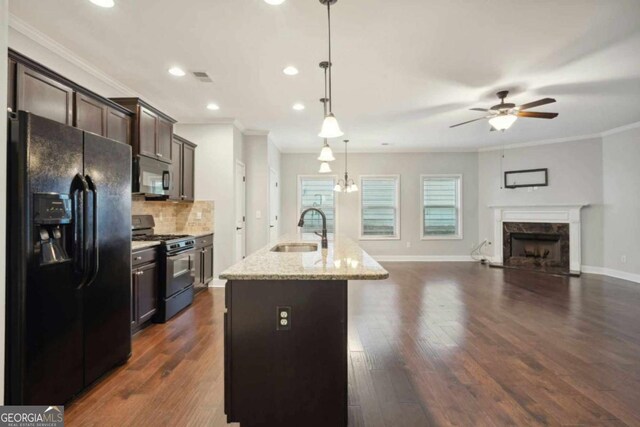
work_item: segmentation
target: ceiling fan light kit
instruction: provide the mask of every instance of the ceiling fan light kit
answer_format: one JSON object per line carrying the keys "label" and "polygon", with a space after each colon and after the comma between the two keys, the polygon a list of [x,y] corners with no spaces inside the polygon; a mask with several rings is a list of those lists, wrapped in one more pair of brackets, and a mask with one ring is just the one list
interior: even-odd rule
{"label": "ceiling fan light kit", "polygon": [[517,120],[517,116],[512,114],[500,114],[489,119],[490,124],[495,130],[503,131],[511,127],[512,124]]}
{"label": "ceiling fan light kit", "polygon": [[505,100],[509,92],[507,91],[500,91],[495,94],[500,99],[500,103],[489,108],[471,108],[471,110],[489,113],[487,116],[482,117],[453,125],[449,128],[457,127],[466,124],[481,120],[488,119],[491,131],[498,130],[503,131],[509,129],[519,117],[526,118],[553,119],[558,116],[558,113],[536,112],[523,111],[532,108],[556,102],[554,98],[545,98],[518,106],[512,103],[506,103]]}

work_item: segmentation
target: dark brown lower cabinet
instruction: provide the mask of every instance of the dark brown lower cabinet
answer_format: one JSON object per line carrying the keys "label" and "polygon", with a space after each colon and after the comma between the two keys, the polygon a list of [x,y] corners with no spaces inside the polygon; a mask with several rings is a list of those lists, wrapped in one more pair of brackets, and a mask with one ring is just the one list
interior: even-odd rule
{"label": "dark brown lower cabinet", "polygon": [[154,248],[133,253],[132,288],[131,322],[132,332],[136,332],[148,325],[158,308],[159,268],[157,262],[157,250]]}
{"label": "dark brown lower cabinet", "polygon": [[317,427],[339,427],[347,425],[347,281],[341,280],[232,280],[227,282],[225,291],[226,311],[224,317],[225,411],[228,423],[237,422],[242,426]]}
{"label": "dark brown lower cabinet", "polygon": [[196,251],[195,264],[194,266],[196,274],[194,287],[196,292],[207,288],[208,284],[213,278],[214,254],[213,240],[214,238],[213,234],[210,235],[200,236],[196,238]]}

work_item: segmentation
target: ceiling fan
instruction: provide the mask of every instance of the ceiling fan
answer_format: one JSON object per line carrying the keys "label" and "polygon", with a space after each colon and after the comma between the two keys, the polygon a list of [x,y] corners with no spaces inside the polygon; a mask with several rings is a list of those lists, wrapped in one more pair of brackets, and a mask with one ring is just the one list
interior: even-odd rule
{"label": "ceiling fan", "polygon": [[503,131],[509,128],[519,117],[528,118],[553,119],[558,116],[558,113],[540,112],[530,112],[525,110],[556,102],[554,98],[545,98],[518,106],[512,103],[505,103],[505,99],[510,91],[501,91],[496,94],[500,101],[500,103],[487,109],[481,108],[470,108],[474,111],[488,112],[489,114],[485,116],[450,126],[452,128],[480,120],[488,119],[491,126],[491,131],[499,130]]}

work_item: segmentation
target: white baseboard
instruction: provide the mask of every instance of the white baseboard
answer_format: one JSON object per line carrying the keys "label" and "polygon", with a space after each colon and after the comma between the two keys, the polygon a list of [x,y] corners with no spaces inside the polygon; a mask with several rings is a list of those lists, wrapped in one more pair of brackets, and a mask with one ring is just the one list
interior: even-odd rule
{"label": "white baseboard", "polygon": [[477,261],[469,256],[458,256],[452,255],[450,256],[446,255],[442,256],[438,255],[371,255],[377,262],[470,262]]}
{"label": "white baseboard", "polygon": [[208,287],[220,287],[224,288],[226,284],[227,281],[216,277],[214,277],[208,285]]}
{"label": "white baseboard", "polygon": [[612,277],[630,281],[640,283],[640,274],[636,274],[608,268],[602,267],[593,266],[589,266],[583,265],[581,269],[583,273],[588,273],[593,274],[604,275]]}

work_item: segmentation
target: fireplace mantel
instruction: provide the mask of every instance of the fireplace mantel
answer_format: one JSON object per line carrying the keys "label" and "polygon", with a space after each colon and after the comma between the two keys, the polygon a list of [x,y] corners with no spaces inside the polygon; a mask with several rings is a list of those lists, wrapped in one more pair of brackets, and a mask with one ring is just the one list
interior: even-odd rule
{"label": "fireplace mantel", "polygon": [[512,205],[489,205],[494,211],[494,254],[491,261],[495,264],[502,264],[503,260],[503,222],[523,222],[568,223],[570,228],[570,270],[573,272],[580,272],[581,268],[581,209],[590,205],[586,204]]}

